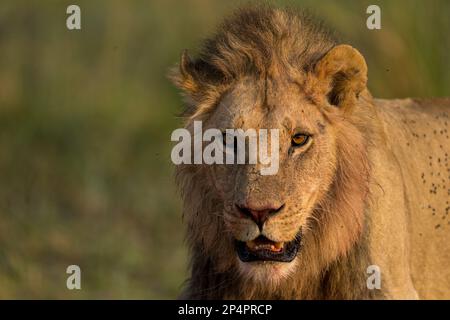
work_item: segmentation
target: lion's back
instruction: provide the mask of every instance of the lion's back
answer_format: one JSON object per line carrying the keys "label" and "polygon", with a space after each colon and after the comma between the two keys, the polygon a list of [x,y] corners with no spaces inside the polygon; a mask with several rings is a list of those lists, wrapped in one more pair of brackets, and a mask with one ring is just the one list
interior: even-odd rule
{"label": "lion's back", "polygon": [[450,292],[450,237],[450,107],[450,99],[446,98],[433,99],[376,100],[383,120],[389,148],[394,155],[403,179],[404,199],[407,210],[407,219],[408,223],[411,276],[415,286],[421,298],[450,298]]}

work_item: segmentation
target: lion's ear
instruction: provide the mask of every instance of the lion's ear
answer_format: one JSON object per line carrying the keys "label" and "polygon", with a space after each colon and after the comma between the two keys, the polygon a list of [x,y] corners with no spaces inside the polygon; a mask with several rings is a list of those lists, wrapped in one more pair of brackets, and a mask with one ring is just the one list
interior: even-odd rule
{"label": "lion's ear", "polygon": [[176,86],[182,90],[186,95],[193,96],[198,90],[198,82],[196,79],[195,65],[191,60],[188,54],[187,50],[184,50],[181,55],[180,61],[178,65],[174,68],[173,68],[169,74],[169,77]]}
{"label": "lion's ear", "polygon": [[183,91],[187,97],[191,98],[193,101],[197,101],[202,98],[205,88],[210,85],[217,85],[223,81],[223,74],[210,64],[201,59],[191,60],[186,49],[184,50],[181,55],[179,64],[169,72],[169,77],[175,85]]}
{"label": "lion's ear", "polygon": [[367,67],[364,57],[355,49],[348,45],[338,45],[329,51],[315,66],[315,73],[319,80],[322,84],[329,103],[338,107],[346,111],[350,110],[358,98],[360,93],[366,88],[367,80]]}

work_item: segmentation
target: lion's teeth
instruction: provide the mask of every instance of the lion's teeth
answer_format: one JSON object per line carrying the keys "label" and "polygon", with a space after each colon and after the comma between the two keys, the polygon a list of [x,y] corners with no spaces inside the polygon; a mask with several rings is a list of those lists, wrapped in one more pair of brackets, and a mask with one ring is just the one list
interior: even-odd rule
{"label": "lion's teeth", "polygon": [[276,250],[277,251],[281,250],[283,248],[284,244],[283,242],[276,242],[274,245],[274,246]]}
{"label": "lion's teeth", "polygon": [[257,243],[257,242],[253,240],[251,241],[247,241],[246,243],[247,247],[251,250],[260,250],[264,249],[276,252],[278,252],[283,249],[284,244],[283,242],[263,243]]}

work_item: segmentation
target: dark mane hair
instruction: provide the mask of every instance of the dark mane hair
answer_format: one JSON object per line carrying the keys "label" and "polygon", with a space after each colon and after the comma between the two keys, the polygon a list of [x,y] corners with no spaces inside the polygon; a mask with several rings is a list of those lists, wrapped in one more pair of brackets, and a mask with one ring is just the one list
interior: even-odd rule
{"label": "dark mane hair", "polygon": [[215,36],[205,41],[198,59],[193,63],[198,71],[208,73],[212,71],[226,79],[234,79],[246,74],[265,74],[275,63],[285,67],[293,66],[299,69],[308,68],[326,53],[335,43],[330,34],[317,19],[313,19],[310,15],[302,11],[297,11],[293,9],[283,10],[274,9],[268,6],[259,6],[240,9],[223,22]]}
{"label": "dark mane hair", "polygon": [[185,51],[182,57],[180,65],[173,69],[169,76],[175,84],[186,92],[187,102],[187,115],[192,114],[192,104],[212,104],[234,82],[245,76],[268,77],[275,77],[280,74],[299,73],[306,72],[312,69],[317,61],[335,46],[335,40],[330,31],[324,27],[323,23],[306,12],[293,9],[276,9],[266,5],[259,5],[238,9],[220,25],[217,32],[212,37],[204,40],[197,58],[191,60]]}

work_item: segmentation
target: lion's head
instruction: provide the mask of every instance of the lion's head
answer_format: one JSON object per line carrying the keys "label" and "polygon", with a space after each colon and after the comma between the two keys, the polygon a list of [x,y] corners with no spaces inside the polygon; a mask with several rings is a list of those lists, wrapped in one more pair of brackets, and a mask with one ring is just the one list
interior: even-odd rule
{"label": "lion's head", "polygon": [[312,23],[309,18],[293,12],[267,8],[241,10],[223,24],[216,36],[206,41],[198,58],[192,61],[184,52],[179,66],[171,76],[186,96],[186,128],[192,130],[193,120],[202,120],[204,128],[275,129],[279,129],[279,169],[276,175],[261,175],[259,164],[209,165],[181,165],[177,167],[177,179],[184,199],[184,218],[188,226],[188,239],[191,246],[193,259],[193,277],[199,282],[204,282],[218,274],[228,274],[228,279],[267,288],[279,287],[295,274],[313,275],[349,250],[361,234],[364,222],[363,208],[368,194],[369,166],[367,159],[366,133],[364,127],[364,110],[370,97],[366,89],[367,67],[361,54],[350,46],[336,45],[322,28]]}

